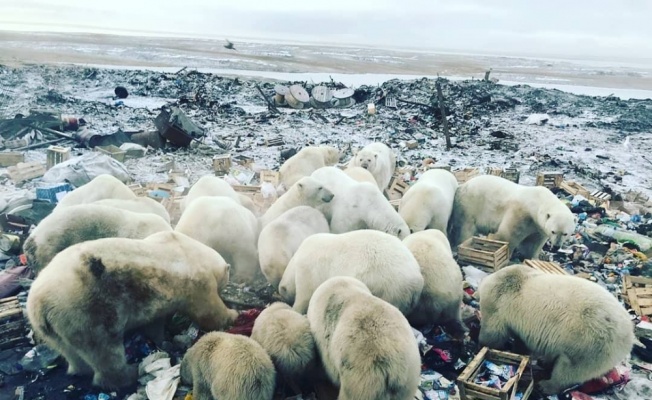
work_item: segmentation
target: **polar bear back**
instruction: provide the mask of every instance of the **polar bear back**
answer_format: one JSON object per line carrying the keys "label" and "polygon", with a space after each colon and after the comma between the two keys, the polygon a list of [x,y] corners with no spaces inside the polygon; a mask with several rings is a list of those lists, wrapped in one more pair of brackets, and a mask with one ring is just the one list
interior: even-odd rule
{"label": "polar bear back", "polygon": [[131,200],[136,198],[135,193],[126,185],[123,182],[111,175],[103,174],[96,177],[89,182],[81,186],[66,194],[58,203],[55,209],[57,210],[74,205],[89,203],[104,199],[124,199]]}
{"label": "polar bear back", "polygon": [[290,260],[304,240],[313,234],[330,232],[328,222],[322,213],[313,207],[305,206],[299,206],[286,211],[262,229],[258,239],[258,248],[261,270],[270,284],[277,289],[284,272]]}
{"label": "polar bear back", "polygon": [[415,184],[409,188],[401,200],[399,206],[399,213],[406,222],[412,232],[418,232],[427,229],[437,229],[443,232],[447,232],[448,222],[452,213],[455,195],[458,185],[456,177],[448,171],[441,169],[433,169],[423,173]]}
{"label": "polar bear back", "polygon": [[170,215],[164,206],[154,199],[147,197],[137,197],[134,199],[104,199],[91,203],[92,204],[108,206],[138,213],[151,213],[159,216],[164,219],[168,223],[170,223]]}
{"label": "polar bear back", "polygon": [[424,282],[418,263],[412,254],[396,236],[373,230],[359,230],[342,234],[332,234],[326,233],[312,235],[303,242],[291,260],[282,278],[279,290],[283,297],[294,301],[294,308],[297,312],[305,313],[311,296],[318,286],[329,278],[335,276],[349,276],[357,278],[367,285],[374,295],[387,301],[407,314],[416,304],[423,288]]}
{"label": "polar bear back", "polygon": [[308,176],[313,172],[321,167],[334,165],[338,163],[340,155],[337,148],[330,146],[309,146],[302,149],[296,154],[284,162],[279,171],[281,182],[287,190],[304,176]]}
{"label": "polar bear back", "polygon": [[353,166],[355,167],[350,167],[344,170],[346,174],[355,180],[359,182],[367,182],[372,184],[377,185],[377,182],[373,174],[366,169],[358,166]]}
{"label": "polar bear back", "polygon": [[417,344],[409,324],[401,312],[387,302],[372,295],[367,287],[357,279],[342,276],[330,278],[319,286],[311,300],[307,315],[324,368],[331,381],[340,388],[338,399],[349,400],[367,398],[394,400],[412,400],[417,390],[419,381],[421,361]]}
{"label": "polar bear back", "polygon": [[222,196],[230,198],[240,203],[240,198],[237,193],[230,184],[223,179],[212,175],[205,175],[200,178],[192,185],[187,194],[180,204],[180,209],[183,213],[187,207],[196,199],[203,196]]}

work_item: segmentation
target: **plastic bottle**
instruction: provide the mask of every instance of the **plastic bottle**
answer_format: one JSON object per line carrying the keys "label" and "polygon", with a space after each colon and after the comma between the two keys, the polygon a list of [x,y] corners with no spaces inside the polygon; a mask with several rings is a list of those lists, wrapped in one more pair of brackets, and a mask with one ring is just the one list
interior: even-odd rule
{"label": "plastic bottle", "polygon": [[625,242],[631,242],[636,244],[639,248],[641,252],[645,252],[652,248],[652,238],[633,232],[620,230],[608,225],[600,225],[592,229],[592,233],[595,233],[606,238],[612,238],[616,240],[620,243]]}
{"label": "plastic bottle", "polygon": [[20,363],[24,370],[35,372],[44,369],[53,364],[55,360],[59,357],[58,353],[44,345],[40,344],[29,350],[21,360]]}

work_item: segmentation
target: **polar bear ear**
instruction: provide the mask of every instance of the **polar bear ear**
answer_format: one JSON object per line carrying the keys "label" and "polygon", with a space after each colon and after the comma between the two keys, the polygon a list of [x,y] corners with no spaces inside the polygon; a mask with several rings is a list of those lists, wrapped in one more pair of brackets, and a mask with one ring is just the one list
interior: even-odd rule
{"label": "polar bear ear", "polygon": [[546,219],[550,219],[551,218],[551,214],[549,213],[546,214]]}
{"label": "polar bear ear", "polygon": [[373,157],[378,158],[378,154],[377,153],[373,155],[375,156]]}

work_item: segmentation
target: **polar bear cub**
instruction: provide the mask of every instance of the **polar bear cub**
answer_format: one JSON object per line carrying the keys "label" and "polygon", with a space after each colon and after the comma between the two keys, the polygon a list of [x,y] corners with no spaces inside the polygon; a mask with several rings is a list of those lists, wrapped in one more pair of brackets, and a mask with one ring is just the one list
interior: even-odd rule
{"label": "polar bear cub", "polygon": [[407,315],[419,301],[424,284],[419,265],[413,255],[397,237],[374,230],[359,230],[342,234],[321,233],[313,235],[304,240],[288,265],[279,286],[279,293],[289,303],[294,302],[293,310],[305,314],[311,297],[318,286],[329,278],[335,276],[352,276],[366,284],[374,295],[390,303]]}
{"label": "polar bear cub", "polygon": [[456,178],[451,172],[441,169],[432,169],[423,173],[415,184],[409,188],[401,200],[399,206],[399,213],[409,227],[411,232],[418,232],[427,229],[436,229],[442,232],[447,232],[448,222],[452,212],[455,194],[459,183]]}
{"label": "polar bear cub", "polygon": [[262,229],[258,239],[258,251],[261,270],[269,283],[276,289],[290,260],[304,240],[311,235],[318,233],[329,233],[329,225],[323,214],[316,209],[308,206],[299,206],[286,211]]}
{"label": "polar bear cub", "polygon": [[209,332],[203,336],[187,351],[181,363],[180,371],[181,379],[185,382],[193,385],[193,399],[200,400],[218,399],[223,400],[242,400],[246,399],[273,400],[276,377],[276,372],[270,357],[257,342],[245,336],[220,332]]}
{"label": "polar bear cub", "polygon": [[389,185],[391,178],[394,173],[396,164],[396,156],[388,146],[379,142],[374,142],[363,147],[349,162],[348,167],[361,167],[370,171],[373,175],[380,190],[384,191]]}
{"label": "polar bear cub", "polygon": [[408,322],[398,309],[385,301],[374,296],[366,286],[355,278],[339,276],[328,279],[318,287],[310,301],[307,315],[317,348],[326,372],[331,381],[339,387],[338,400],[355,400],[364,399],[387,400],[413,400],[420,381],[421,361],[418,346]]}

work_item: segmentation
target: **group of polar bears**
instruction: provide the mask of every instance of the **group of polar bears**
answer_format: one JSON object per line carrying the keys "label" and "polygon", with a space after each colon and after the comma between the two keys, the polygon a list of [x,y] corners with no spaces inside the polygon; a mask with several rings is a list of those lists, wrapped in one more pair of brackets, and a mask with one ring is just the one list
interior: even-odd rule
{"label": "group of polar bears", "polygon": [[[165,209],[156,201],[135,196],[122,182],[105,174],[65,196],[50,215],[30,233],[24,247],[28,262],[38,274],[28,296],[27,313],[36,336],[62,354],[68,362],[70,374],[92,374],[95,386],[118,387],[136,382],[137,368],[126,364],[122,340],[125,332],[138,328],[158,343],[164,339],[163,321],[175,312],[185,313],[206,333],[188,350],[181,364],[181,378],[192,385],[196,399],[271,399],[278,379],[294,388],[319,368],[340,390],[339,399],[412,399],[418,387],[421,360],[411,327],[437,323],[459,338],[467,331],[460,317],[463,296],[461,271],[454,259],[451,247],[480,232],[508,242],[524,256],[536,256],[548,238],[557,246],[574,231],[573,214],[547,189],[521,186],[498,177],[479,176],[459,186],[451,172],[436,169],[425,172],[403,197],[397,213],[383,194],[394,172],[396,157],[388,146],[375,142],[359,151],[344,170],[334,166],[341,159],[338,150],[330,146],[306,147],[284,163],[280,170],[281,182],[288,190],[260,217],[249,199],[236,193],[226,181],[212,176],[201,177],[190,189],[181,205],[182,215],[174,228]],[[501,269],[483,280],[478,292],[482,317],[480,344],[500,348],[515,336],[552,371],[550,379],[539,383],[548,394],[601,375],[627,356],[633,343],[633,328],[628,314],[611,294],[596,284],[575,277],[545,275],[520,264]],[[232,324],[239,313],[226,307],[218,293],[229,280],[247,282],[264,277],[285,300],[267,307],[256,320],[251,338],[218,332]]]}

